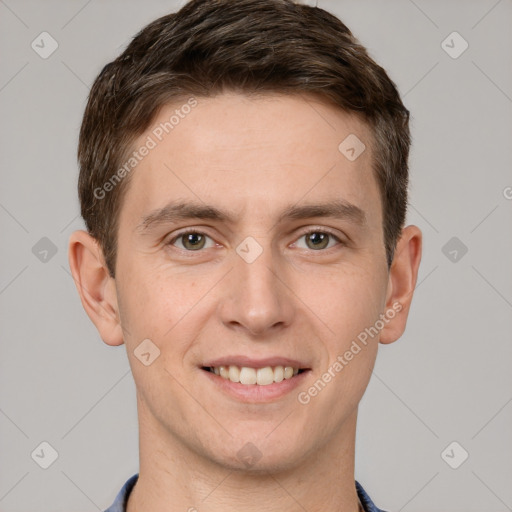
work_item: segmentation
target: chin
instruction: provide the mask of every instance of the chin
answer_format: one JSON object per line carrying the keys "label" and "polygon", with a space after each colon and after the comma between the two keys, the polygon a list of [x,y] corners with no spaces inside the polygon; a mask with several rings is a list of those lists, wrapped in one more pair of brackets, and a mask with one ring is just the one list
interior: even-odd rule
{"label": "chin", "polygon": [[217,464],[231,471],[256,475],[258,474],[279,473],[287,471],[301,464],[304,456],[304,445],[297,438],[297,443],[291,443],[289,436],[285,447],[281,440],[259,439],[255,438],[255,441],[233,442],[233,445],[240,446],[237,450],[226,452],[226,446],[220,447],[221,453],[212,454],[213,458]]}

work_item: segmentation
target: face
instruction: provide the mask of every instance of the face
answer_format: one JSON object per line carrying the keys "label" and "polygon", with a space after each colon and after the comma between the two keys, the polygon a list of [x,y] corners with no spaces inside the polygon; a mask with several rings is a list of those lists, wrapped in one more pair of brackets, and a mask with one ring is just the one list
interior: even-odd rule
{"label": "face", "polygon": [[[246,468],[248,459],[253,469],[290,468],[339,439],[353,428],[358,403],[368,383],[376,355],[379,335],[368,336],[364,345],[360,335],[385,316],[389,297],[389,276],[384,245],[380,193],[371,168],[371,141],[369,129],[358,120],[310,97],[271,95],[255,98],[234,94],[225,94],[209,99],[197,98],[197,105],[167,133],[153,130],[170,119],[179,104],[164,108],[135,146],[142,146],[150,137],[157,143],[136,166],[120,212],[115,286],[124,340],[137,388],[139,413],[148,429],[162,434],[168,444],[179,446],[224,467]],[[358,158],[339,149],[340,143],[352,133],[367,147]],[[145,352],[146,366],[136,355]]]}

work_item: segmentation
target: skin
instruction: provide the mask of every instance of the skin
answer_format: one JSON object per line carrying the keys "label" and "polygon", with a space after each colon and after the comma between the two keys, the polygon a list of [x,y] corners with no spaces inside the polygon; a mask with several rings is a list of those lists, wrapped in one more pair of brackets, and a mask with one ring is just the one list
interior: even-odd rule
{"label": "skin", "polygon": [[[128,512],[186,511],[193,507],[202,511],[358,511],[358,501],[354,483],[354,447],[358,404],[368,384],[380,343],[391,343],[400,337],[406,325],[421,256],[421,231],[415,226],[404,227],[390,271],[386,263],[379,188],[372,170],[371,132],[362,121],[312,97],[268,94],[257,98],[228,92],[212,99],[198,98],[198,105],[136,167],[120,213],[115,280],[109,277],[99,244],[84,231],[77,231],[70,237],[69,262],[83,305],[105,343],[113,346],[125,343],[137,390],[140,452],[140,477],[128,501]],[[281,356],[301,360],[311,369],[299,388],[269,403],[243,403],[221,392],[199,367],[206,361],[233,354],[255,357]],[[297,393],[306,390],[350,347],[353,340],[397,303],[403,308],[307,405],[298,402]],[[231,213],[234,223],[205,219],[192,219],[161,223],[142,233],[137,228],[144,216],[176,199],[211,205]],[[279,214],[289,205],[320,204],[341,198],[364,211],[364,224],[349,218],[316,217],[278,221]],[[337,148],[350,133],[366,144],[366,150],[352,163]],[[264,252],[250,265],[236,253],[237,246],[248,236],[256,240]],[[133,352],[148,337],[160,349],[160,355],[150,366],[143,365]],[[193,251],[185,238],[175,238],[185,227],[207,236],[201,249]],[[249,467],[236,454],[250,441],[262,456]],[[163,107],[150,128],[133,147],[139,147],[157,124],[169,119],[178,104]],[[306,233],[328,230],[335,235],[319,249],[307,241]]]}

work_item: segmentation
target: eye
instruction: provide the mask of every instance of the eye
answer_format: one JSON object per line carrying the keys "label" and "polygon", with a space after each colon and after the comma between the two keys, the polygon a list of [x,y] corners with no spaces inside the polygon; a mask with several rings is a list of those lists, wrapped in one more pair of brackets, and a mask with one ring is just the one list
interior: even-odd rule
{"label": "eye", "polygon": [[[215,242],[207,235],[201,232],[194,230],[190,230],[178,234],[169,241],[167,245],[172,245],[188,252],[195,252],[207,248],[215,247]],[[315,229],[302,234],[299,239],[305,238],[305,246],[300,247],[296,241],[295,245],[299,247],[316,251],[328,249],[335,245],[343,243],[337,236],[330,232],[325,230]],[[207,246],[207,239],[211,241],[210,247]]]}
{"label": "eye", "polygon": [[206,239],[210,239],[213,242],[211,238],[203,233],[196,231],[191,230],[186,232],[182,232],[169,241],[169,245],[175,245],[176,242],[181,241],[181,247],[178,247],[187,251],[197,251],[205,248],[206,243]]}
{"label": "eye", "polygon": [[332,247],[334,245],[329,245],[329,242],[333,241],[337,241],[338,243],[342,243],[340,239],[332,233],[325,231],[316,229],[303,234],[299,239],[305,238],[306,249],[311,249],[316,251],[321,250]]}

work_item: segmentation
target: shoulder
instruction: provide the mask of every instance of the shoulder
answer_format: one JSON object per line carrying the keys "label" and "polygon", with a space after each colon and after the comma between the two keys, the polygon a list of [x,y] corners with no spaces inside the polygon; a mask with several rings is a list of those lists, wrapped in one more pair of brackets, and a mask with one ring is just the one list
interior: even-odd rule
{"label": "shoulder", "polygon": [[138,478],[138,473],[129,478],[125,483],[117,495],[114,501],[110,507],[103,512],[126,512],[126,506],[129,495],[133,488]]}
{"label": "shoulder", "polygon": [[355,481],[357,493],[365,512],[386,512],[378,508],[373,502],[360,483]]}

